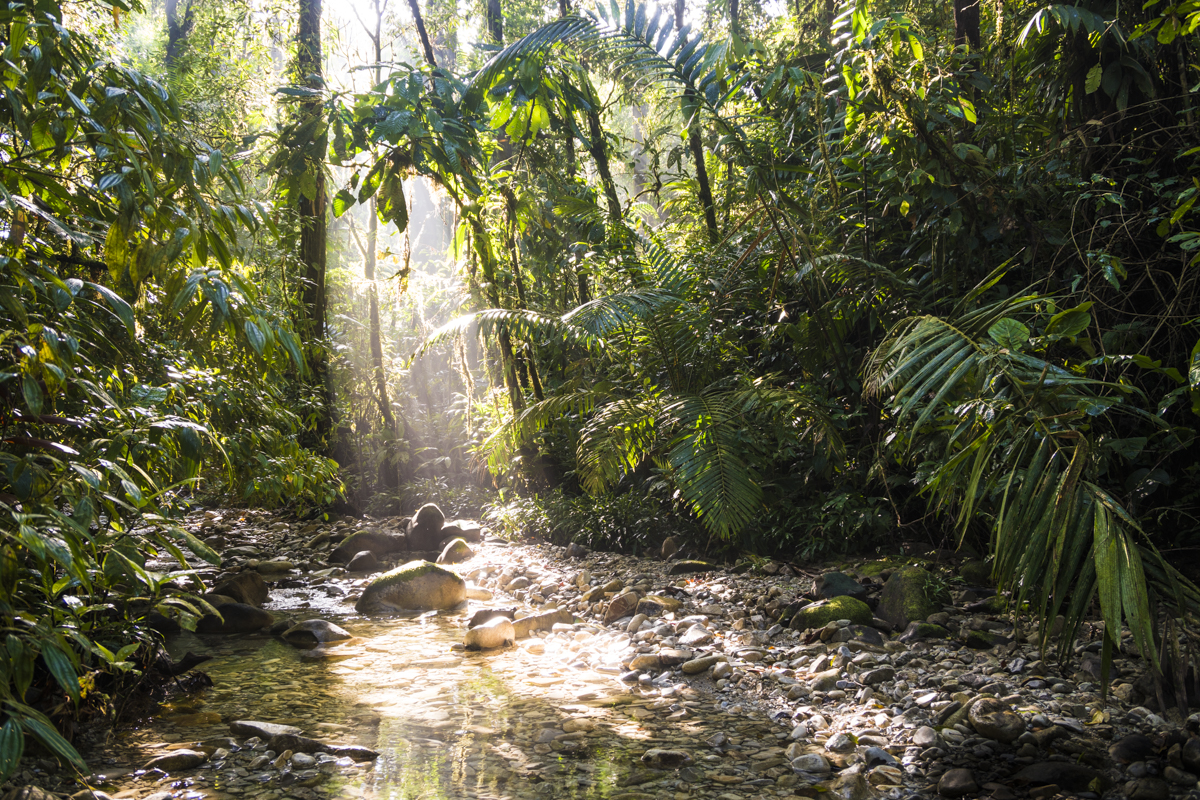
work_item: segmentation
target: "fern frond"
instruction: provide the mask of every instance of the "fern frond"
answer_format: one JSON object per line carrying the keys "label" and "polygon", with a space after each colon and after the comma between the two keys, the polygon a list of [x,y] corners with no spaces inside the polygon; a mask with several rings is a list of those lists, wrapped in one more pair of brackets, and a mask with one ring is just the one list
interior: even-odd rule
{"label": "fern frond", "polygon": [[589,492],[598,493],[615,484],[625,474],[634,470],[655,451],[660,435],[659,417],[661,410],[661,397],[651,389],[634,398],[623,398],[603,406],[581,431],[577,449],[577,466],[583,486]]}
{"label": "fern frond", "polygon": [[507,419],[480,445],[480,452],[486,456],[489,469],[496,475],[507,467],[515,452],[520,446],[532,440],[535,435],[556,421],[570,416],[580,418],[593,412],[599,400],[608,396],[608,391],[602,388],[564,392],[528,406],[518,414]]}

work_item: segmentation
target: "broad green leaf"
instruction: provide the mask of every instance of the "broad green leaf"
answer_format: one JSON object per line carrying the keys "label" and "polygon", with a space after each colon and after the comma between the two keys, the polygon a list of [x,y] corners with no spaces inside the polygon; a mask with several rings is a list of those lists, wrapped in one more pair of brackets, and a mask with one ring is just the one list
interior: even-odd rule
{"label": "broad green leaf", "polygon": [[1100,88],[1103,69],[1099,63],[1090,68],[1087,74],[1085,82],[1085,93],[1090,94],[1095,92]]}
{"label": "broad green leaf", "polygon": [[1088,310],[1094,304],[1089,301],[1054,315],[1047,325],[1045,331],[1047,335],[1075,336],[1083,332],[1091,323],[1091,316]]}
{"label": "broad green leaf", "polygon": [[1014,351],[1021,351],[1028,343],[1030,331],[1024,324],[1010,318],[1003,318],[992,325],[988,330],[989,337],[1002,347]]}
{"label": "broad green leaf", "polygon": [[88,282],[86,285],[92,288],[100,294],[114,313],[122,322],[131,337],[136,336],[136,324],[131,306],[124,299],[107,287],[100,284]]}
{"label": "broad green leaf", "polygon": [[244,331],[248,341],[258,355],[263,355],[266,339],[263,333],[255,323],[251,320],[246,320],[244,324]]}
{"label": "broad green leaf", "polygon": [[0,729],[0,780],[7,778],[16,769],[24,749],[24,735],[17,719],[10,717]]}

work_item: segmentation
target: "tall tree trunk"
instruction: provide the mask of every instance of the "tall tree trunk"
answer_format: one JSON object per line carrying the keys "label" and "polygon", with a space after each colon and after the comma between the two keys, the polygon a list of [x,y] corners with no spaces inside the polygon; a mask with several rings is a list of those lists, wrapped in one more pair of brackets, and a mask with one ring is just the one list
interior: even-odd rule
{"label": "tall tree trunk", "polygon": [[179,56],[185,43],[195,24],[195,7],[193,3],[199,0],[184,0],[183,12],[181,17],[179,10],[179,0],[166,0],[165,11],[167,30],[167,41],[164,62],[165,67],[169,70],[173,67]]}
{"label": "tall tree trunk", "polygon": [[[705,161],[705,154],[701,137],[698,111],[699,101],[694,92],[689,89],[684,92],[683,108],[688,124],[688,147],[693,159],[706,226],[710,242],[715,243],[719,237],[713,198]],[[676,29],[682,29],[684,24],[684,15],[686,7],[684,0],[676,0],[674,8]]]}
{"label": "tall tree trunk", "polygon": [[740,4],[739,0],[729,0],[728,6],[730,26],[731,33],[740,33]]}
{"label": "tall tree trunk", "polygon": [[591,93],[591,108],[586,112],[588,124],[589,152],[592,156],[601,179],[610,217],[614,223],[621,219],[621,208],[615,182],[612,175],[607,150],[607,141],[601,124],[598,107],[599,103],[597,94],[593,88]]}
{"label": "tall tree trunk", "polygon": [[962,45],[969,44],[972,51],[977,51],[981,45],[980,22],[980,0],[954,0],[953,8],[955,29],[955,45]]}
{"label": "tall tree trunk", "polygon": [[486,0],[486,20],[487,28],[493,44],[499,45],[503,44],[503,17],[501,5],[501,0]]}
{"label": "tall tree trunk", "polygon": [[437,63],[429,36],[425,26],[424,21],[419,4],[419,0],[408,0],[411,13],[412,13],[425,60],[430,67],[435,70],[437,69]]}
{"label": "tall tree trunk", "polygon": [[[333,415],[332,388],[329,380],[327,356],[324,347],[326,304],[326,269],[327,211],[324,165],[327,141],[323,132],[311,143],[307,161],[313,176],[311,196],[302,192],[298,202],[300,226],[300,259],[304,269],[304,278],[301,294],[303,316],[301,330],[317,385],[323,395],[324,408],[316,432],[328,441],[332,429]],[[317,89],[322,88],[321,0],[299,0],[296,71],[298,82]],[[319,97],[300,104],[300,114],[304,120],[322,114],[322,103]]]}

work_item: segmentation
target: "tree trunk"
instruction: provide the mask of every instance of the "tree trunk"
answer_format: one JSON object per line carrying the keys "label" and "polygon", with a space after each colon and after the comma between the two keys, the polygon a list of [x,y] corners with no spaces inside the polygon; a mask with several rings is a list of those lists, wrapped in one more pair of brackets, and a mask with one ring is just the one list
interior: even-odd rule
{"label": "tree trunk", "polygon": [[[685,90],[683,104],[684,113],[688,118],[688,147],[693,159],[699,190],[700,201],[703,208],[706,226],[710,242],[715,243],[719,238],[713,198],[705,161],[705,155],[700,132],[698,113],[694,109],[698,108],[699,102],[693,90]],[[674,8],[676,29],[682,29],[684,24],[684,15],[686,7],[684,0],[676,0]]]}
{"label": "tree trunk", "polygon": [[185,43],[195,24],[193,0],[185,0],[182,18],[179,13],[179,0],[166,0],[165,11],[168,35],[164,62],[165,67],[169,70],[173,67],[180,54]]}
{"label": "tree trunk", "polygon": [[607,201],[608,209],[612,221],[617,223],[621,218],[621,209],[615,183],[611,171],[607,151],[607,142],[601,125],[598,106],[598,96],[593,88],[591,92],[592,106],[586,113],[588,118],[589,152],[595,161]]}
{"label": "tree trunk", "polygon": [[[311,196],[302,193],[298,201],[300,228],[300,260],[305,271],[301,293],[302,321],[300,326],[317,386],[323,394],[324,408],[317,425],[317,433],[328,441],[332,428],[333,405],[324,343],[326,306],[326,270],[327,210],[324,165],[327,137],[323,132],[310,145],[307,162],[313,176]],[[321,0],[299,0],[296,71],[298,81],[313,88],[321,88],[322,60],[320,20],[321,16]],[[300,104],[300,118],[305,119],[322,113],[322,101],[317,98]]]}
{"label": "tree trunk", "polygon": [[980,26],[980,0],[954,0],[953,6],[955,29],[955,44],[959,46],[968,44],[973,52],[981,47]]}
{"label": "tree trunk", "polygon": [[419,0],[408,0],[410,9],[414,19],[422,49],[423,54],[428,65],[435,70],[437,69],[437,63],[429,36],[425,26],[424,21],[419,4]]}
{"label": "tree trunk", "polygon": [[734,33],[740,33],[740,4],[739,0],[729,0],[728,8],[729,12],[730,30]]}
{"label": "tree trunk", "polygon": [[501,4],[501,0],[486,0],[486,18],[487,28],[493,44],[499,45],[503,44],[503,18]]}

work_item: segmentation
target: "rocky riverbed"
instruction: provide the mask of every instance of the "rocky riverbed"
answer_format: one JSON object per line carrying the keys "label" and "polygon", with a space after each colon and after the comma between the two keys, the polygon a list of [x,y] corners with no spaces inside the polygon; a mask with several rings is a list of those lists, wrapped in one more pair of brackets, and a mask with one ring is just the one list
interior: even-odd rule
{"label": "rocky riverbed", "polygon": [[[91,743],[85,753],[93,773],[82,780],[57,773],[50,762],[27,761],[6,787],[34,800],[39,791],[138,800],[249,798],[500,798],[555,797],[692,800],[774,797],[900,798],[914,796],[1017,798],[1129,796],[1141,800],[1200,795],[1200,716],[1150,710],[1143,663],[1124,645],[1116,660],[1113,694],[1100,698],[1098,641],[1080,641],[1063,671],[1039,655],[1032,632],[1014,630],[978,563],[877,560],[808,571],[768,561],[740,574],[693,560],[633,557],[503,541],[464,523],[446,530],[475,539],[451,568],[465,580],[467,604],[453,609],[415,614],[359,614],[354,605],[377,574],[413,554],[389,548],[412,527],[402,519],[305,524],[257,512],[207,511],[191,517],[187,527],[224,555],[221,569],[197,569],[226,617],[168,637],[170,650],[214,655],[203,667],[214,685],[174,696],[151,721]],[[517,618],[557,611],[562,620],[502,647],[473,652],[463,646],[469,622],[480,609],[507,609]],[[390,545],[366,559],[341,544],[366,529]]]}

